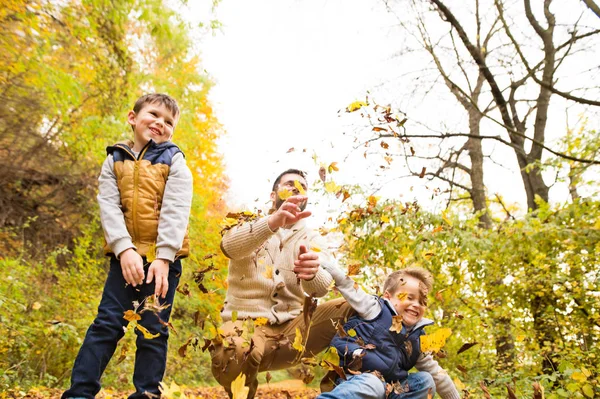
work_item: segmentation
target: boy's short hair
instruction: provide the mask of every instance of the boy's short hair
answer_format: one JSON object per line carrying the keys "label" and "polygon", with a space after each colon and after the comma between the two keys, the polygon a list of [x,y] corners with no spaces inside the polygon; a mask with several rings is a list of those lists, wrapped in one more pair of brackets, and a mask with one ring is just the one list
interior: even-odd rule
{"label": "boy's short hair", "polygon": [[142,96],[138,98],[133,108],[133,110],[136,114],[143,108],[145,104],[160,104],[166,107],[173,115],[176,118],[180,113],[178,105],[175,99],[165,94],[159,93],[151,93]]}
{"label": "boy's short hair", "polygon": [[420,301],[422,305],[427,306],[427,297],[433,286],[433,275],[427,270],[418,266],[409,266],[409,267],[393,272],[387,277],[384,283],[383,292],[388,292],[392,295],[394,295],[404,283],[403,277],[409,276],[419,280],[420,293]]}
{"label": "boy's short hair", "polygon": [[278,175],[273,184],[272,191],[276,191],[277,187],[281,180],[282,176],[286,175],[287,174],[295,174],[300,176],[306,180],[306,172],[303,171],[298,169],[288,169]]}

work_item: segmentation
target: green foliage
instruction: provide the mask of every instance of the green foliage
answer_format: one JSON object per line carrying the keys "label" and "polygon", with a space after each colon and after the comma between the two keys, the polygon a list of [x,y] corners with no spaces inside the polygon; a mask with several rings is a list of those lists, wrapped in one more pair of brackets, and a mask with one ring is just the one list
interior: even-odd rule
{"label": "green foliage", "polygon": [[[417,205],[389,202],[350,209],[337,221],[345,239],[343,251],[348,264],[360,262],[374,293],[390,271],[415,263],[422,265],[432,271],[436,279],[428,314],[440,326],[452,328],[453,333],[445,349],[447,356],[439,361],[453,377],[459,379],[471,394],[481,395],[480,382],[484,380],[492,394],[505,395],[505,384],[515,384],[517,394],[532,398],[532,383],[537,380],[545,387],[546,397],[566,397],[598,395],[600,323],[598,253],[600,238],[600,202],[582,201],[554,209],[542,202],[537,212],[521,220],[498,222],[489,230],[478,228],[476,216],[436,214],[421,211]],[[457,356],[457,351],[464,344],[477,342],[475,346]]]}

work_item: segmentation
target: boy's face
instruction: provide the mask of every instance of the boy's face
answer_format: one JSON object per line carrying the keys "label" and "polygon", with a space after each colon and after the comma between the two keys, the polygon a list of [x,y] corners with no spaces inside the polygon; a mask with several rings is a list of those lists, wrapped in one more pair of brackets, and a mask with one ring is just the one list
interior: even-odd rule
{"label": "boy's face", "polygon": [[171,140],[178,118],[174,116],[170,110],[162,104],[158,103],[146,103],[137,114],[133,111],[128,112],[128,123],[133,127],[134,133],[134,142],[136,147],[143,148],[147,143],[151,139],[158,144]]}
{"label": "boy's face", "polygon": [[424,314],[426,307],[421,304],[422,300],[420,296],[420,280],[417,279],[411,276],[405,275],[400,282],[396,293],[390,294],[387,290],[384,294],[384,297],[390,301],[394,307],[398,315],[402,316],[402,323],[409,327],[414,326],[417,322],[421,320]]}

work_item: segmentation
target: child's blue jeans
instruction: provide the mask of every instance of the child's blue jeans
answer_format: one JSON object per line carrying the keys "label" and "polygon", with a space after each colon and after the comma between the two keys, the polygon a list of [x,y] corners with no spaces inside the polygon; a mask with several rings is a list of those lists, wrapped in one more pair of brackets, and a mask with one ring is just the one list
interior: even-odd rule
{"label": "child's blue jeans", "polygon": [[[146,297],[154,295],[155,281],[133,287],[127,284],[123,276],[119,260],[112,256],[110,262],[110,268],[96,318],[88,330],[73,367],[70,389],[63,393],[62,398],[94,398],[101,388],[100,379],[109,361],[115,352],[118,342],[124,335],[124,328],[129,323],[123,317],[125,311],[134,309],[133,301],[142,302]],[[160,323],[158,317],[150,311],[143,312],[138,323],[146,328],[153,334],[160,332],[159,336],[153,339],[147,339],[136,329],[137,338],[133,381],[136,391],[129,398],[148,398],[148,393],[160,396],[158,386],[164,375],[166,364],[168,328]],[[182,269],[180,259],[170,264],[168,280],[169,286],[166,298],[160,300],[161,304],[165,303],[172,304]],[[172,305],[160,313],[160,318],[165,322],[169,321]],[[148,263],[143,269],[147,275]]]}
{"label": "child's blue jeans", "polygon": [[[349,376],[345,382],[338,378],[336,387],[330,392],[321,394],[317,399],[385,399],[386,384],[373,374],[367,373],[362,374]],[[408,377],[401,383],[402,387],[407,391],[399,394],[393,392],[386,398],[397,399],[427,399],[430,388],[432,397],[435,395],[435,384],[431,375],[426,372],[417,372],[415,373],[409,373]]]}

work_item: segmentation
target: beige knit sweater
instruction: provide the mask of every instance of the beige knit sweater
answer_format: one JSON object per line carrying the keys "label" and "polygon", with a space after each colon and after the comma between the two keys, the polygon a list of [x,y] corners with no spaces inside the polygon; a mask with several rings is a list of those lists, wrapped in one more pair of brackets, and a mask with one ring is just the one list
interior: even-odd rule
{"label": "beige knit sweater", "polygon": [[328,260],[329,256],[325,250],[325,243],[319,233],[306,227],[303,219],[286,230],[282,229],[272,232],[267,224],[268,216],[252,222],[244,223],[233,228],[224,235],[221,244],[222,253],[229,258],[228,288],[222,316],[224,321],[232,320],[232,312],[237,311],[237,318],[249,318],[266,317],[272,324],[281,324],[298,316],[302,311],[305,294],[321,297],[326,294],[332,281],[331,275],[320,267],[316,277],[309,281],[301,280],[299,284],[293,270],[294,266],[293,261],[298,258],[299,246],[303,244],[309,248],[318,248],[321,262]]}

